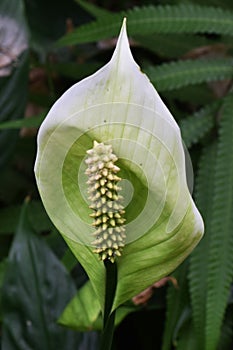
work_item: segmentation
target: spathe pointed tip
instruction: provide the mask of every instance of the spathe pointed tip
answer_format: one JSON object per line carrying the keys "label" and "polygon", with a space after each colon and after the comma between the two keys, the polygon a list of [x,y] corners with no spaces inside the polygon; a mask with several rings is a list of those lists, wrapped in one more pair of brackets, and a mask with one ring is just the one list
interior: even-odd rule
{"label": "spathe pointed tip", "polygon": [[124,16],[122,24],[121,31],[124,30],[126,31],[127,18],[125,17]]}
{"label": "spathe pointed tip", "polygon": [[127,62],[135,62],[132,55],[130,48],[129,42],[127,34],[127,19],[128,18],[124,17],[118,39],[116,47],[112,58],[113,60],[115,59],[118,61],[124,62],[125,67],[127,67]]}
{"label": "spathe pointed tip", "polygon": [[125,17],[124,16],[120,32],[118,39],[118,45],[122,40],[126,40],[128,43],[127,28],[127,18]]}

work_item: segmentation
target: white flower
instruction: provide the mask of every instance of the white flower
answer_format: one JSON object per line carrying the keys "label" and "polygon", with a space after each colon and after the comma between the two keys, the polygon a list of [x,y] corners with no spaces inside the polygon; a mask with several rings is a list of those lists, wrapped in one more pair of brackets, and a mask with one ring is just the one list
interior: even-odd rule
{"label": "white flower", "polygon": [[186,183],[185,158],[179,127],[145,74],[140,69],[133,59],[129,46],[126,31],[126,25],[124,21],[115,51],[109,63],[93,75],[74,85],[55,103],[41,127],[38,136],[38,150],[35,167],[37,183],[44,205],[49,215],[82,265],[86,269],[102,307],[104,302],[104,291],[105,269],[94,252],[92,245],[95,228],[91,224],[90,213],[86,182],[86,151],[92,148],[94,140],[111,146],[118,160],[116,164],[120,169],[119,175],[122,179],[122,195],[124,199],[126,244],[121,256],[117,259],[118,269],[118,281],[114,308],[143,290],[175,269],[193,249],[203,235],[203,221],[191,197]]}

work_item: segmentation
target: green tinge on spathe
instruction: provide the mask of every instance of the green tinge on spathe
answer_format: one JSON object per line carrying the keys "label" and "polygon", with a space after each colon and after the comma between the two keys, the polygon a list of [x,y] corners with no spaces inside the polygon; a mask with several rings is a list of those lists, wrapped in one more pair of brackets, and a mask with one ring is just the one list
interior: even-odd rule
{"label": "green tinge on spathe", "polygon": [[123,225],[125,221],[123,217],[124,211],[121,202],[123,198],[117,193],[122,189],[116,184],[122,179],[117,176],[117,174],[121,169],[114,164],[117,160],[117,156],[113,153],[111,145],[107,145],[94,141],[94,145],[93,148],[87,151],[88,157],[85,162],[88,166],[85,172],[89,179],[87,180],[89,197],[91,203],[90,207],[93,211],[93,213],[89,215],[95,219],[92,224],[96,229],[93,235],[97,238],[92,243],[95,247],[94,252],[99,254],[102,261],[107,259],[114,263],[117,256],[121,256],[121,252],[124,246],[125,237],[125,228]]}
{"label": "green tinge on spathe", "polygon": [[93,148],[93,140],[111,146],[118,158],[120,183],[126,220],[124,224],[126,236],[122,255],[117,259],[118,271],[118,283],[113,308],[115,308],[161,278],[171,273],[187,256],[201,239],[204,229],[202,219],[190,195],[186,181],[185,158],[179,127],[145,74],[142,73],[132,57],[126,33],[126,25],[124,21],[115,51],[109,63],[93,75],[74,85],[56,102],[48,114],[39,131],[38,138],[38,150],[35,167],[36,178],[41,197],[47,212],[73,252],[88,274],[102,309],[103,308],[105,288],[105,268],[103,263],[93,251],[93,235],[95,231],[90,215],[86,169],[87,150]]}

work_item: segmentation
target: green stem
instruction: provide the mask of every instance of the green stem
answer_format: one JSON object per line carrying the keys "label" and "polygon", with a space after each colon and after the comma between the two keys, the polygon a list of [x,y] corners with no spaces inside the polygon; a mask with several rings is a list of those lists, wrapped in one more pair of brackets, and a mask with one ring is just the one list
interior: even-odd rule
{"label": "green stem", "polygon": [[106,270],[106,279],[105,298],[105,302],[103,320],[103,329],[100,350],[111,350],[114,331],[115,311],[111,312],[114,299],[116,290],[117,282],[117,267],[116,263],[113,263],[106,259],[104,262]]}

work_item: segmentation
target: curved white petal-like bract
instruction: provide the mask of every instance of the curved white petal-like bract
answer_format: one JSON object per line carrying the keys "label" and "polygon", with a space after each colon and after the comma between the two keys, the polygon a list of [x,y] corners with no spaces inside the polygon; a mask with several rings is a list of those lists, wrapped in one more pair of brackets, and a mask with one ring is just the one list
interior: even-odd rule
{"label": "curved white petal-like bract", "polygon": [[170,273],[191,251],[199,241],[203,233],[203,221],[190,195],[186,182],[185,157],[179,127],[145,74],[140,69],[133,59],[129,46],[126,31],[126,25],[124,21],[115,51],[110,62],[94,74],[71,87],[54,105],[40,128],[38,136],[38,150],[35,167],[36,178],[41,197],[48,214],[88,273],[102,306],[104,293],[104,266],[92,252],[91,242],[94,229],[91,224],[86,182],[85,168],[86,150],[92,148],[93,140],[112,145],[114,152],[118,157],[121,170],[122,185],[126,215],[126,245],[118,262],[118,284],[114,308],[157,280]]}

